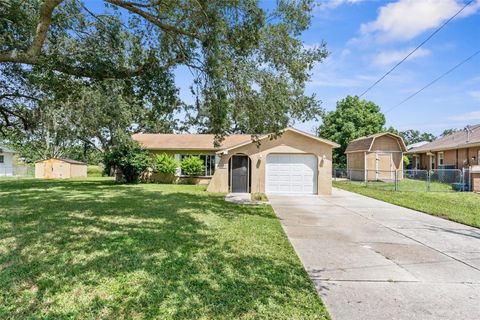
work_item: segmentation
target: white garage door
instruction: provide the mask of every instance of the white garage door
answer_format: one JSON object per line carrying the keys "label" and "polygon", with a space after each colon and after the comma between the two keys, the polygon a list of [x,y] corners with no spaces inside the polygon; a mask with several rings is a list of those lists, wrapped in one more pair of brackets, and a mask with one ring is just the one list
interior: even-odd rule
{"label": "white garage door", "polygon": [[317,161],[315,156],[311,155],[283,154],[272,154],[267,156],[266,171],[266,193],[273,194],[315,194],[317,189]]}

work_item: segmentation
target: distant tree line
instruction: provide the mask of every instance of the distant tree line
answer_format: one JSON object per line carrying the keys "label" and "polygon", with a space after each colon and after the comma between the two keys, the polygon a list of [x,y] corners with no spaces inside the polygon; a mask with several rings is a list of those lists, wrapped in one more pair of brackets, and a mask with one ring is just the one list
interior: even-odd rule
{"label": "distant tree line", "polygon": [[[323,119],[323,123],[317,128],[317,134],[322,137],[337,142],[341,146],[333,150],[333,158],[334,166],[339,167],[346,167],[346,158],[345,151],[347,146],[352,140],[380,132],[389,131],[402,137],[407,145],[425,141],[431,142],[437,138],[434,134],[411,129],[403,131],[399,131],[392,127],[385,127],[386,120],[378,105],[373,102],[361,99],[357,96],[349,96],[337,102],[335,110],[326,113]],[[446,129],[439,137],[448,135],[456,131],[456,129]]]}

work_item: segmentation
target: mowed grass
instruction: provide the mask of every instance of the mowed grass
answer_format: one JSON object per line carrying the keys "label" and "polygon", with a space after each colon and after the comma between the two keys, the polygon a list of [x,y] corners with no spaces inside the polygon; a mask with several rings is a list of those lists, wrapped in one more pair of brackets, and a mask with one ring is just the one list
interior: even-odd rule
{"label": "mowed grass", "polygon": [[[427,183],[425,180],[421,180],[409,179],[405,178],[398,181],[396,186],[399,192],[400,191],[423,192],[427,191],[436,192],[454,192],[451,183],[431,182],[427,185]],[[395,190],[395,182],[391,181],[369,181],[366,187],[381,190]],[[343,181],[336,181],[339,183],[346,183],[364,186],[366,182],[360,181],[350,181],[347,180]]]}
{"label": "mowed grass", "polygon": [[0,181],[0,319],[7,319],[304,319],[328,319],[328,315],[313,286],[292,248],[270,206],[245,206],[224,202],[224,195],[207,193],[201,186],[143,184],[137,185],[117,185],[107,178],[82,181],[46,181],[22,180]]}
{"label": "mowed grass", "polygon": [[408,192],[385,190],[371,188],[364,185],[341,182],[334,182],[334,186],[349,191],[355,192],[370,197],[397,205],[409,208],[464,224],[476,227],[480,227],[480,195],[472,193],[462,192]]}

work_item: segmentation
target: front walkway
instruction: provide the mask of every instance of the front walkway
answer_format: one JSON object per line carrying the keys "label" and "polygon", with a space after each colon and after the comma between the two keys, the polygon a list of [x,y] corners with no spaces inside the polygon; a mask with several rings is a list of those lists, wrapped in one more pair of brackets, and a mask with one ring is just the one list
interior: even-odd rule
{"label": "front walkway", "polygon": [[333,319],[376,319],[480,319],[480,230],[342,190],[334,189],[332,196],[269,196],[270,201],[305,268],[314,282]]}

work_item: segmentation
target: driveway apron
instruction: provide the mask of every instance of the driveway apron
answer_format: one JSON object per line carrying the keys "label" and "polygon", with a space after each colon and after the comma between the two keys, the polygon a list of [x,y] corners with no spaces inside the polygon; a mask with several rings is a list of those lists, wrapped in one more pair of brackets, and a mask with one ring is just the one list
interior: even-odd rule
{"label": "driveway apron", "polygon": [[334,189],[332,196],[288,196],[270,195],[269,199],[285,231],[333,318],[338,320],[349,319],[480,319],[480,230],[342,190]]}

